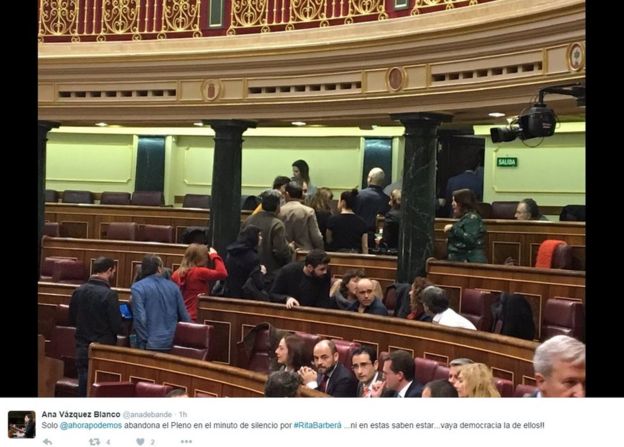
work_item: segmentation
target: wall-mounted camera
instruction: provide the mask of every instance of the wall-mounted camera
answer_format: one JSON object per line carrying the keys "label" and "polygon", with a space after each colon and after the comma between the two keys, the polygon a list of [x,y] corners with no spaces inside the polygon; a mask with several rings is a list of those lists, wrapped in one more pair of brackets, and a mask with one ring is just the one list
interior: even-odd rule
{"label": "wall-mounted camera", "polygon": [[543,98],[546,93],[555,93],[577,97],[577,104],[585,104],[585,88],[584,84],[573,84],[567,85],[548,87],[544,88],[539,91],[539,99],[537,103],[519,115],[517,119],[513,121],[506,127],[494,127],[490,129],[491,138],[493,143],[514,141],[517,138],[524,140],[533,138],[553,136],[557,122],[556,116],[552,109],[545,104]]}

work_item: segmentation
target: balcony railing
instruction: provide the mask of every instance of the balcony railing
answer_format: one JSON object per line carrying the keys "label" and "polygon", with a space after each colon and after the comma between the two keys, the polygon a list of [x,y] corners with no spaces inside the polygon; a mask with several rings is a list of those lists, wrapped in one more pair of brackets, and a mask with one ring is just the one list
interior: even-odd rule
{"label": "balcony railing", "polygon": [[469,6],[494,0],[230,0],[104,0],[39,0],[39,40],[43,42],[66,41],[92,41],[162,39],[174,37],[203,37],[212,35],[239,34],[279,31],[350,24],[358,22],[373,21]]}
{"label": "balcony railing", "polygon": [[135,40],[174,37],[201,37],[201,14],[202,4],[201,0],[39,0],[39,40],[49,37],[71,37],[71,41],[92,40]]}

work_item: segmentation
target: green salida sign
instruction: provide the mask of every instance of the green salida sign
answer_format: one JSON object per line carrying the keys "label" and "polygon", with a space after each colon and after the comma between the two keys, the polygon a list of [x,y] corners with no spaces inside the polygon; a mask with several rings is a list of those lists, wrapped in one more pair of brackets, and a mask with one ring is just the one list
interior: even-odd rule
{"label": "green salida sign", "polygon": [[517,167],[518,165],[518,159],[515,157],[497,157],[497,167]]}

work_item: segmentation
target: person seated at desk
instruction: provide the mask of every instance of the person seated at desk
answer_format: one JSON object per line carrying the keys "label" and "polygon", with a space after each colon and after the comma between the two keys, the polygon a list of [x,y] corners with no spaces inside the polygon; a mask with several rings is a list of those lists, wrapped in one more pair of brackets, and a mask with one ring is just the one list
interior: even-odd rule
{"label": "person seated at desk", "polygon": [[351,371],[348,370],[343,364],[339,362],[339,355],[335,343],[331,340],[321,340],[314,346],[313,353],[315,370],[309,367],[304,366],[299,369],[298,373],[303,383],[308,387],[325,393],[335,397],[356,397],[358,382]]}
{"label": "person seated at desk", "polygon": [[586,365],[586,345],[571,337],[563,335],[557,335],[545,341],[537,347],[533,359],[536,383],[538,390],[533,397],[585,397]]}
{"label": "person seated at desk", "polygon": [[448,296],[445,290],[436,286],[428,286],[421,292],[421,297],[425,312],[433,317],[432,323],[452,327],[462,328],[465,329],[476,330],[476,327],[467,319],[450,308]]}
{"label": "person seated at desk", "polygon": [[382,381],[383,379],[382,373],[378,369],[377,351],[368,346],[361,346],[353,351],[351,355],[352,367],[353,372],[358,381],[357,391],[356,395],[359,397],[371,397],[371,385],[378,381]]}
{"label": "person seated at desk", "polygon": [[296,372],[284,370],[281,370],[270,373],[265,384],[264,393],[264,397],[298,397],[299,393],[300,377]]}
{"label": "person seated at desk", "polygon": [[428,322],[432,321],[432,316],[427,314],[424,310],[424,307],[422,303],[421,295],[424,289],[434,284],[425,277],[417,276],[414,280],[409,291],[409,305],[410,313],[405,316],[405,318],[411,320],[424,321]]}
{"label": "person seated at desk", "polygon": [[444,379],[439,379],[428,382],[424,387],[422,393],[422,398],[447,397],[459,397],[456,389],[448,380]]}
{"label": "person seated at desk", "polygon": [[14,437],[21,438],[35,438],[36,431],[36,427],[33,413],[26,413],[24,416],[24,427],[25,428],[21,429],[14,425],[13,424],[11,428],[15,431]]}
{"label": "person seated at desk", "polygon": [[534,200],[530,198],[526,198],[518,202],[517,208],[515,214],[516,220],[528,220],[549,221],[545,216],[541,214],[539,208],[537,204]]}
{"label": "person seated at desk", "polygon": [[454,385],[457,391],[459,397],[479,397],[483,398],[488,397],[502,397],[495,386],[491,368],[482,363],[472,363],[461,367],[459,371],[458,378]]}
{"label": "person seated at desk", "polygon": [[356,285],[356,294],[357,302],[352,304],[349,310],[361,313],[373,314],[374,315],[388,316],[388,312],[387,309],[380,299],[375,296],[374,291],[374,282],[367,278],[361,278]]}
{"label": "person seated at desk", "polygon": [[404,350],[396,350],[391,352],[388,359],[384,361],[383,370],[383,380],[374,382],[371,386],[371,397],[413,398],[421,397],[423,388],[423,385],[418,382],[415,377],[415,366],[413,356]]}
{"label": "person seated at desk", "polygon": [[299,336],[295,334],[289,334],[283,337],[282,337],[275,351],[276,360],[280,370],[284,370],[293,372],[297,372],[302,366],[308,366],[311,362],[312,356],[303,339]]}
{"label": "person seated at desk", "polygon": [[330,298],[338,309],[345,310],[349,310],[354,304],[358,303],[357,299],[356,290],[358,281],[366,275],[363,270],[351,269],[346,271],[342,278],[335,281],[332,285],[330,291]]}

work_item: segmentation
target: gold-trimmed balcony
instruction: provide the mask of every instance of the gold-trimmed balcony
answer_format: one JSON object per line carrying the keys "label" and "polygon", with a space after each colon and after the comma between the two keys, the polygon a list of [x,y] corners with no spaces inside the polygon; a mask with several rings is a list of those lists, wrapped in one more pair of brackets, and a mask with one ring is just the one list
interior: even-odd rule
{"label": "gold-trimmed balcony", "polygon": [[[262,125],[278,125],[295,117],[313,123],[349,125],[389,124],[389,113],[414,112],[443,112],[452,114],[456,122],[488,123],[487,112],[493,108],[511,115],[519,113],[544,86],[584,80],[585,74],[585,2],[578,0],[502,0],[446,11],[365,23],[281,32],[200,38],[105,42],[41,43],[39,49],[39,118],[71,124],[86,124],[101,120],[138,125],[147,124],[187,125],[199,119],[232,118],[259,120]],[[551,95],[548,99],[562,118],[583,119],[584,113],[570,97]]]}

